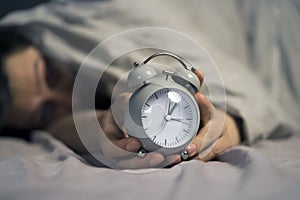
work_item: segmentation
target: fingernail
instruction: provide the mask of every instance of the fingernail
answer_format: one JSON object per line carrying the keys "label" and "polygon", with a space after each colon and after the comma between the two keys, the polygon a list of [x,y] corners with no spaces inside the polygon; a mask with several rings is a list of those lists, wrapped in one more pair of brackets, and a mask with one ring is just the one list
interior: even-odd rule
{"label": "fingernail", "polygon": [[151,166],[155,166],[159,164],[163,161],[163,158],[159,156],[158,156],[151,158],[149,163],[150,163]]}
{"label": "fingernail", "polygon": [[188,152],[190,156],[192,156],[196,154],[196,148],[197,148],[195,144],[190,144],[192,145],[189,145],[186,149]]}
{"label": "fingernail", "polygon": [[125,147],[127,151],[135,152],[136,151],[139,149],[139,144],[138,143],[134,141],[130,141],[126,146],[127,147]]}

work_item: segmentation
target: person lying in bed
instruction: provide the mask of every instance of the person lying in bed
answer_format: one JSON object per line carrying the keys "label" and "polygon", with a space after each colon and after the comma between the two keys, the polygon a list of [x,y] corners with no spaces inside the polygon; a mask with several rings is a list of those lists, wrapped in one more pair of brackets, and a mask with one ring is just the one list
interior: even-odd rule
{"label": "person lying in bed", "polygon": [[[16,27],[2,27],[0,32],[1,86],[1,97],[0,104],[1,113],[2,132],[8,134],[7,130],[27,131],[38,129],[46,130],[62,141],[81,155],[87,153],[78,136],[73,123],[72,112],[72,89],[75,76],[53,65],[46,56],[42,54],[38,47],[21,33]],[[225,121],[222,132],[211,151],[204,157],[197,156],[211,120],[211,116],[213,112],[222,112],[217,109],[201,94],[197,92],[196,97],[201,112],[202,126],[198,134],[193,141],[187,148],[189,154],[189,158],[193,158],[205,161],[209,161],[230,148],[237,145],[241,142],[239,130],[235,121],[230,115],[226,114]],[[105,132],[108,137],[114,144],[123,149],[132,152],[136,152],[142,147],[137,139],[124,136],[124,133],[115,125],[110,108],[104,110],[97,110],[98,119]],[[134,166],[130,166],[132,158],[128,158],[128,164],[130,168],[149,167],[155,167],[165,159],[162,155],[155,153],[147,155],[145,158],[139,158],[134,162]],[[172,162],[177,163],[181,161],[180,155],[173,157]],[[87,118],[82,121],[88,121],[89,116],[86,111],[83,115]],[[111,156],[108,150],[107,157]]]}

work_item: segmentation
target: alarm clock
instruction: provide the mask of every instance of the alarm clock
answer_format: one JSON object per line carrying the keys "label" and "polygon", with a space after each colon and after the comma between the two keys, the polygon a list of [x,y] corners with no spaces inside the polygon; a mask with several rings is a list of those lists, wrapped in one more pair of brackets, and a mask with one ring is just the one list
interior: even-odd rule
{"label": "alarm clock", "polygon": [[[128,86],[134,90],[128,102],[125,106],[124,119],[124,126],[129,136],[137,138],[141,142],[142,148],[138,154],[141,157],[145,156],[147,152],[159,152],[166,156],[174,154],[181,154],[182,159],[185,160],[188,158],[188,153],[185,149],[191,142],[198,132],[200,121],[200,113],[198,105],[194,97],[195,93],[199,90],[201,83],[199,79],[193,71],[196,68],[190,67],[178,56],[172,53],[166,52],[160,52],[149,56],[143,63],[134,62],[134,67],[129,73],[127,79]],[[149,64],[151,60],[160,56],[167,56],[179,62],[181,67],[177,68],[156,63]]]}

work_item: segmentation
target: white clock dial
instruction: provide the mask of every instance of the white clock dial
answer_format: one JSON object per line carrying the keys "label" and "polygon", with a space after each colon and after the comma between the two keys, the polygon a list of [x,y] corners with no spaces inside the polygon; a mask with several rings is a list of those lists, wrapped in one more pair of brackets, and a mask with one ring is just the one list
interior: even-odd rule
{"label": "white clock dial", "polygon": [[156,144],[163,147],[168,148],[172,148],[180,146],[186,143],[193,137],[198,128],[197,126],[198,114],[197,110],[198,108],[191,96],[188,95],[184,92],[178,89],[171,89],[165,88],[159,90],[154,93],[147,99],[142,108],[141,115],[142,121],[142,125],[148,137]]}

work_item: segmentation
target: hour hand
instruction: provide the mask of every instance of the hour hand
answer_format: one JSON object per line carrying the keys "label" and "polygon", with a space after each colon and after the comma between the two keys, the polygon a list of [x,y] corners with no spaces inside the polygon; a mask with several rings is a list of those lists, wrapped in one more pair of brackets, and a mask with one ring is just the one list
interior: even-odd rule
{"label": "hour hand", "polygon": [[171,104],[171,102],[168,98],[167,105],[167,110],[166,115],[169,115]]}
{"label": "hour hand", "polygon": [[171,115],[172,114],[174,110],[177,105],[177,103],[174,103],[173,107],[169,110],[168,108],[168,115]]}
{"label": "hour hand", "polygon": [[166,116],[168,116],[172,114],[177,104],[178,103],[174,103],[173,107],[172,104],[172,103],[168,98],[167,107],[167,111]]}

